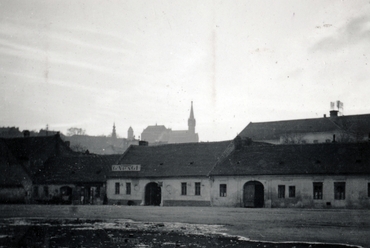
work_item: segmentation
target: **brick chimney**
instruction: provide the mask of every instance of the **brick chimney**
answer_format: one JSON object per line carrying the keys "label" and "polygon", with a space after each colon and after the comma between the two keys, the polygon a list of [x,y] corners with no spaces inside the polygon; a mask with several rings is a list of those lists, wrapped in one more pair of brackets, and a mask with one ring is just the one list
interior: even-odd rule
{"label": "brick chimney", "polygon": [[338,117],[338,110],[331,110],[330,113],[330,117]]}

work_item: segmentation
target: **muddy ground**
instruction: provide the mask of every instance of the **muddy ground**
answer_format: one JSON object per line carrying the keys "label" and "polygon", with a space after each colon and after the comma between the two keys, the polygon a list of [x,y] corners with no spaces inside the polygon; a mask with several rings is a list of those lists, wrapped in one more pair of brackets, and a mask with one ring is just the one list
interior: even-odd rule
{"label": "muddy ground", "polygon": [[290,209],[258,209],[220,208],[157,207],[99,206],[80,206],[0,205],[0,246],[7,247],[337,247],[341,244],[357,246],[370,247],[370,214],[368,210],[330,210]]}

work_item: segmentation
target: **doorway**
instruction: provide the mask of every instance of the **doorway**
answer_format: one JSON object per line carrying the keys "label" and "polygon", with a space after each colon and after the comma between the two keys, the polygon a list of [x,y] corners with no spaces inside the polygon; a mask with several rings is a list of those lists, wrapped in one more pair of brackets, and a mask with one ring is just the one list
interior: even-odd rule
{"label": "doorway", "polygon": [[160,206],[161,202],[161,188],[157,183],[153,182],[149,183],[148,183],[145,188],[145,205]]}
{"label": "doorway", "polygon": [[262,183],[257,181],[250,181],[246,183],[245,182],[243,189],[243,201],[244,207],[255,208],[260,208],[264,207],[264,187]]}

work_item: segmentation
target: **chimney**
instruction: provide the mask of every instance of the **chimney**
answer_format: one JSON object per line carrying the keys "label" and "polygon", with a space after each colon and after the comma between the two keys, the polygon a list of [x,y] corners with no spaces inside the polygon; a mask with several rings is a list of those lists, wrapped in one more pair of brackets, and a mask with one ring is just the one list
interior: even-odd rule
{"label": "chimney", "polygon": [[330,117],[338,117],[338,110],[331,110],[330,113]]}
{"label": "chimney", "polygon": [[333,138],[332,143],[336,143],[336,139],[334,138],[336,138],[335,134],[333,134]]}
{"label": "chimney", "polygon": [[26,139],[26,137],[30,137],[30,131],[29,130],[25,130],[23,131],[23,135]]}
{"label": "chimney", "polygon": [[326,114],[325,113],[323,117],[326,118]]}
{"label": "chimney", "polygon": [[148,142],[146,141],[139,141],[139,146],[148,146]]}

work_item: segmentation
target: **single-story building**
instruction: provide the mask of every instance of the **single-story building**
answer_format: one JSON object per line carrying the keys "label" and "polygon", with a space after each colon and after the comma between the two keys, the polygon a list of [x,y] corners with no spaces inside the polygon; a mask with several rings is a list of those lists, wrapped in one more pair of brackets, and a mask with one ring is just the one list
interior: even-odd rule
{"label": "single-story building", "polygon": [[60,157],[53,157],[47,160],[44,167],[36,174],[33,185],[32,198],[34,202],[38,203],[71,204],[83,204],[100,205],[106,203],[106,177],[111,167],[122,155],[106,155],[84,154]]}
{"label": "single-story building", "polygon": [[31,191],[32,183],[31,178],[29,174],[23,166],[13,155],[4,142],[0,139],[0,172],[0,203],[29,203],[29,195]]}
{"label": "single-story building", "polygon": [[249,207],[280,207],[335,208],[370,208],[370,143],[366,142],[358,143],[338,143],[274,145],[263,143],[252,142],[246,143],[238,142],[233,152],[218,162],[210,173],[211,200],[212,206]]}
{"label": "single-story building", "polygon": [[107,181],[107,195],[109,204],[134,205],[180,206],[178,205],[197,206],[210,206],[211,202],[210,181],[208,175],[209,172],[229,145],[230,141],[222,142],[191,143],[175,144],[170,144],[155,146],[130,146],[128,149],[116,163],[111,165]]}

